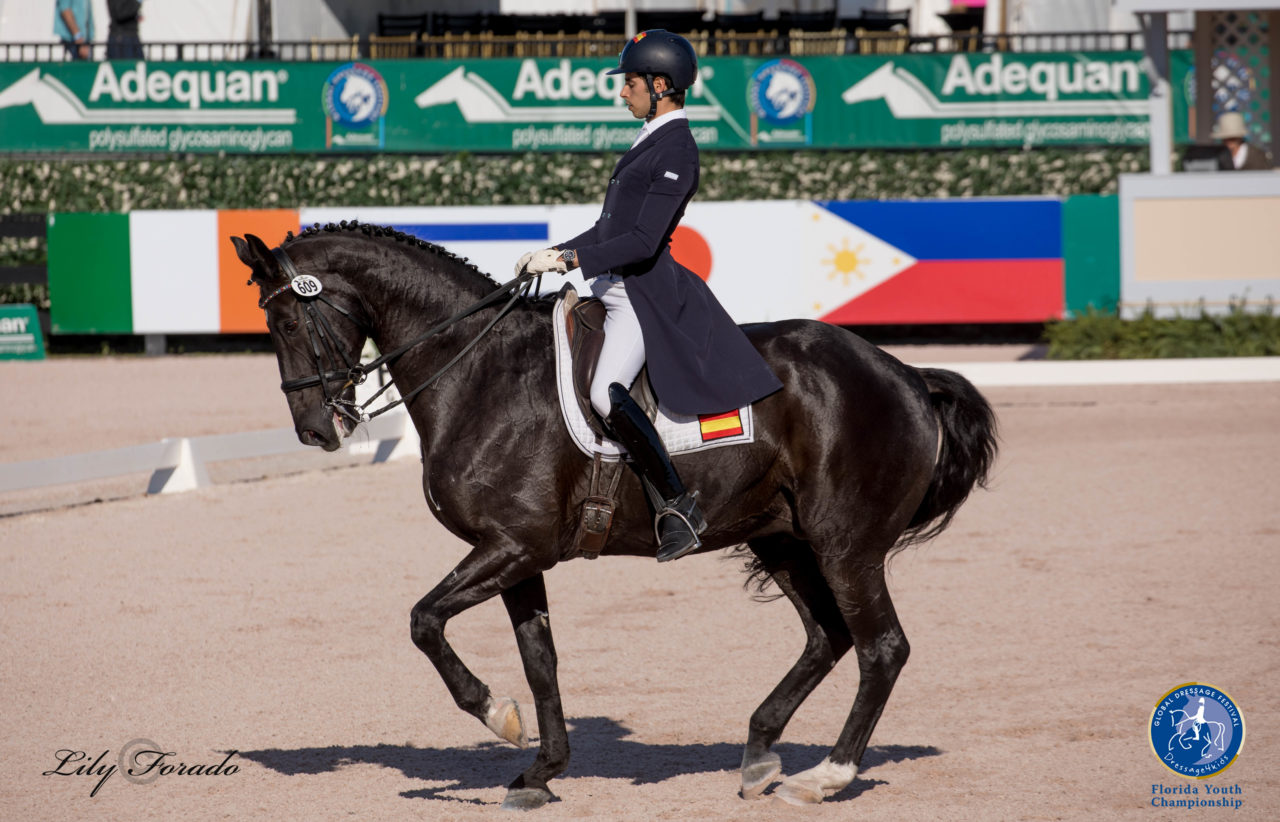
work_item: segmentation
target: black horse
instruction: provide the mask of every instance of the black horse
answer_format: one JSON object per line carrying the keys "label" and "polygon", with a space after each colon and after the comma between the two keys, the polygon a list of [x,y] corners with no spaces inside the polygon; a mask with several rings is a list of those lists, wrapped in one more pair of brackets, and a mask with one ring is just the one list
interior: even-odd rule
{"label": "black horse", "polygon": [[[775,584],[797,609],[808,638],[800,658],[751,716],[741,769],[743,797],[756,798],[781,777],[781,759],[771,750],[793,713],[851,647],[861,670],[857,697],[834,747],[820,765],[783,779],[772,795],[793,803],[816,803],[850,783],[909,650],[885,584],[885,559],[897,548],[932,537],[944,529],[975,484],[983,484],[996,452],[994,414],[968,380],[951,371],[911,368],[846,330],[818,322],[795,320],[744,327],[786,388],[755,404],[755,442],[675,459],[689,487],[699,489],[709,525],[702,551],[743,545],[754,581]],[[558,412],[550,302],[518,296],[499,323],[435,382],[406,403],[422,442],[424,494],[435,516],[472,549],[411,611],[411,639],[432,661],[459,707],[482,721],[502,739],[524,747],[529,741],[515,701],[497,697],[465,666],[444,637],[449,618],[500,595],[509,614],[535,703],[540,738],[537,758],[510,786],[503,807],[529,810],[554,799],[547,781],[564,771],[570,755],[543,575],[572,552],[581,504],[589,491],[591,464],[571,442]],[[493,293],[496,283],[448,251],[390,229],[346,223],[308,229],[272,250],[254,235],[232,239],[260,292],[299,440],[333,451],[354,425],[344,414],[343,358],[355,361],[367,336],[388,353]],[[501,309],[496,304],[459,319],[389,364],[395,384],[407,394],[460,354]],[[618,493],[619,507],[605,555],[655,556],[650,509],[639,481],[627,471]],[[319,279],[325,301],[311,300],[288,285],[298,273]]]}

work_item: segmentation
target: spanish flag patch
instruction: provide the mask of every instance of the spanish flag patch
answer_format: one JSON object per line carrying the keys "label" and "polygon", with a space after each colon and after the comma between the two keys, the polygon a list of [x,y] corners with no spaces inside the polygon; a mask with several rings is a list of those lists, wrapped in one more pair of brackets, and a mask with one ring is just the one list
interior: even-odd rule
{"label": "spanish flag patch", "polygon": [[698,416],[702,441],[706,442],[743,434],[743,427],[739,409],[721,414],[703,415]]}
{"label": "spanish flag patch", "polygon": [[633,42],[639,43],[638,42],[643,39],[647,36],[647,31],[642,31],[633,38]]}

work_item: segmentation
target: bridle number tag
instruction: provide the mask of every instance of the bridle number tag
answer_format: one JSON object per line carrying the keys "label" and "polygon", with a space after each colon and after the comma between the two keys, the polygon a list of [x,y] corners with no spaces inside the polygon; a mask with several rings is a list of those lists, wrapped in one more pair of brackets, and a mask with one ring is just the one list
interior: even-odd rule
{"label": "bridle number tag", "polygon": [[323,288],[321,283],[315,276],[304,274],[293,278],[291,282],[291,288],[298,296],[306,298],[314,297],[321,293]]}

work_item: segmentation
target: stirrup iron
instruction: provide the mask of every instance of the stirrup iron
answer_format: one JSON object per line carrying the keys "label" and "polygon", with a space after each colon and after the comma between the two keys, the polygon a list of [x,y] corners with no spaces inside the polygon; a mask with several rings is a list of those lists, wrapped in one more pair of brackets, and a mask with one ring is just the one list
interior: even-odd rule
{"label": "stirrup iron", "polygon": [[[654,522],[655,537],[659,547],[656,557],[659,562],[675,560],[703,547],[699,535],[706,530],[707,523],[697,504],[698,491],[682,494],[674,500],[655,506],[656,512]],[[664,521],[671,517],[683,525],[683,529],[677,528],[677,533],[670,535],[681,541],[667,541],[664,537]],[[675,525],[669,521],[666,525]]]}

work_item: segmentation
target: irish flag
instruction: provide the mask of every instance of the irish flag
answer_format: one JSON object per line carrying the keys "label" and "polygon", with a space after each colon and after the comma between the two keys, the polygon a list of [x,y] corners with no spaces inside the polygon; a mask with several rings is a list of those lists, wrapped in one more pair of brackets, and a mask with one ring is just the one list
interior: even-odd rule
{"label": "irish flag", "polygon": [[255,233],[272,247],[284,240],[286,232],[300,229],[298,210],[191,210],[187,211],[136,211],[128,214],[62,213],[51,215],[48,230],[48,267],[52,326],[54,333],[266,333],[264,313],[257,305],[258,289],[245,286],[250,271],[237,257],[228,236]]}

